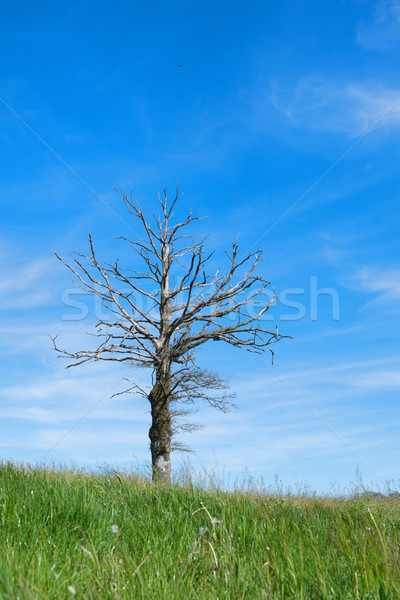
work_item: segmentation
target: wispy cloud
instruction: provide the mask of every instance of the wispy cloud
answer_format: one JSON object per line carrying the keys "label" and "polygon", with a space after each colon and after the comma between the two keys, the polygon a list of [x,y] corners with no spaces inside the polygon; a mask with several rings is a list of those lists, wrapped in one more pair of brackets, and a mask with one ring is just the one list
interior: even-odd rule
{"label": "wispy cloud", "polygon": [[[112,395],[129,387],[129,383],[123,379],[127,371],[126,367],[118,369],[117,365],[111,363],[107,365],[87,365],[85,370],[56,370],[45,378],[28,379],[21,383],[7,386],[0,387],[1,409],[6,410],[10,416],[18,419],[25,418],[20,409],[37,410],[36,421],[42,413],[45,422],[52,420],[59,423],[73,421],[91,406],[98,402],[99,398],[105,396],[103,401],[89,417],[108,421],[112,418],[117,419],[129,420],[134,417],[131,411],[135,412],[135,406],[140,405],[143,413],[143,402],[135,396],[131,395],[114,397],[111,401]],[[145,386],[147,382],[146,373],[139,369],[132,368],[128,376],[140,385]],[[104,394],[108,389],[110,394]],[[29,414],[25,420],[30,419]],[[14,414],[11,409],[16,409]]]}
{"label": "wispy cloud", "polygon": [[364,48],[368,50],[385,50],[389,48],[394,44],[400,42],[400,0],[382,0],[374,4],[373,12],[369,20],[365,20],[358,25],[356,35],[357,42]]}
{"label": "wispy cloud", "polygon": [[[83,371],[56,371],[49,377],[3,387],[0,415],[9,423],[9,431],[19,431],[3,437],[0,445],[3,449],[14,448],[38,460],[61,439],[61,443],[49,455],[50,460],[73,460],[83,464],[99,463],[103,461],[130,460],[133,453],[144,461],[149,459],[147,448],[150,418],[147,404],[143,399],[130,396],[107,397],[89,416],[64,438],[72,424],[108,389],[116,377],[113,366],[90,365]],[[275,471],[291,465],[301,467],[306,461],[321,457],[334,461],[346,461],[354,471],[357,461],[343,445],[308,412],[268,370],[262,378],[243,372],[241,382],[239,377],[232,382],[242,408],[223,416],[206,406],[200,408],[200,413],[194,420],[207,423],[207,429],[183,438],[209,466],[213,462],[211,448],[215,450],[220,465],[234,472],[250,466],[252,472]],[[393,363],[399,357],[391,357],[387,361],[377,360],[335,364],[318,368],[314,366],[292,368],[282,375],[303,398],[314,406],[355,451],[368,454],[378,445],[385,447],[385,419],[376,420],[349,402],[368,389],[400,389],[400,379]],[[134,372],[135,382],[144,383],[147,373]]]}
{"label": "wispy cloud", "polygon": [[355,375],[352,380],[353,385],[360,386],[370,390],[371,389],[380,389],[384,388],[389,389],[400,389],[400,374],[399,370],[389,370],[378,370],[368,373],[364,373],[361,375]]}
{"label": "wispy cloud", "polygon": [[[274,108],[282,113],[294,126],[305,127],[319,131],[342,133],[352,136],[358,136],[364,132],[400,99],[400,89],[389,89],[371,82],[363,84],[357,83],[343,84],[310,76],[299,81],[295,87],[285,88],[276,83],[268,97]],[[396,106],[385,118],[382,124],[400,125],[400,106]]]}
{"label": "wispy cloud", "polygon": [[[400,356],[394,355],[374,360],[365,360],[350,362],[344,362],[318,368],[304,368],[292,371],[283,377],[302,390],[308,390],[306,395],[312,399],[323,398],[329,401],[330,396],[338,398],[343,394],[349,400],[356,392],[353,388],[362,387],[371,388],[370,382],[374,382],[374,389],[391,387],[400,390],[400,380],[398,366],[400,362]],[[330,389],[329,395],[325,392],[321,394],[322,389]]]}
{"label": "wispy cloud", "polygon": [[359,289],[364,292],[376,295],[366,306],[368,307],[374,304],[386,305],[389,309],[398,308],[400,297],[400,269],[381,269],[366,267],[357,272],[355,276],[355,281]]}
{"label": "wispy cloud", "polygon": [[3,247],[1,252],[0,281],[0,310],[19,309],[25,309],[39,306],[48,305],[54,298],[54,287],[50,283],[51,279],[55,276],[59,267],[55,259],[51,256],[41,256],[34,258],[27,259],[26,255],[21,256],[17,249],[7,248]]}

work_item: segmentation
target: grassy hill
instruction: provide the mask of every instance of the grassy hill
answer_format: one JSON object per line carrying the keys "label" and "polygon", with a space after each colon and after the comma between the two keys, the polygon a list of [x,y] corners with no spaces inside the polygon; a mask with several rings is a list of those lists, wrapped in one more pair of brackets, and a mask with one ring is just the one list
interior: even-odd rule
{"label": "grassy hill", "polygon": [[97,476],[80,473],[21,468],[6,464],[0,467],[0,599],[34,599],[101,598],[168,599],[319,599],[400,599],[400,500],[395,496],[387,498],[356,497],[348,500],[269,496],[255,493],[204,491],[189,485],[167,488],[154,486],[136,476]]}

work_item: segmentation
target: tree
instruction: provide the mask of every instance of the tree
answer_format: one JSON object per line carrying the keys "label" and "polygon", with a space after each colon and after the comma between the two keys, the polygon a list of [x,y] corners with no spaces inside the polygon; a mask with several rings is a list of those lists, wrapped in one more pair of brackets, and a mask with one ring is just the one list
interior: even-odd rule
{"label": "tree", "polygon": [[172,223],[173,211],[179,196],[177,191],[174,200],[169,205],[166,190],[160,199],[161,215],[146,215],[137,203],[120,192],[129,213],[139,222],[145,237],[134,240],[120,236],[145,265],[144,271],[121,268],[118,261],[101,265],[97,259],[91,235],[89,235],[90,252],[88,256],[76,252],[72,265],[56,255],[71,272],[74,283],[79,287],[97,296],[110,313],[111,320],[99,319],[96,325],[96,336],[100,338],[98,346],[94,349],[71,352],[59,349],[53,337],[54,348],[63,356],[73,360],[67,367],[76,366],[89,361],[117,361],[152,369],[152,384],[148,391],[133,383],[127,391],[142,393],[150,402],[152,423],[149,432],[153,478],[169,484],[171,477],[170,452],[182,446],[171,441],[179,429],[192,430],[194,425],[179,424],[179,419],[191,412],[178,406],[204,400],[220,410],[227,411],[232,404],[233,397],[226,382],[217,374],[196,365],[196,348],[209,341],[223,342],[250,352],[261,353],[268,349],[273,354],[271,346],[285,336],[264,327],[260,319],[276,299],[275,290],[271,299],[263,302],[262,294],[270,283],[254,273],[262,258],[262,251],[251,252],[240,259],[237,242],[233,243],[230,252],[225,252],[228,263],[225,273],[205,273],[213,253],[206,254],[203,238],[199,240],[186,232],[186,228],[198,218],[190,212],[182,222]]}

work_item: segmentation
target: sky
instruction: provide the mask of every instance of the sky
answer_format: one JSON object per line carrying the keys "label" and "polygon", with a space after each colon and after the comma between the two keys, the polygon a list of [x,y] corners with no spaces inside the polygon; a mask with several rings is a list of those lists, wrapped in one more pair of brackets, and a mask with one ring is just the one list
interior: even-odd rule
{"label": "sky", "polygon": [[202,347],[197,362],[229,379],[238,407],[226,415],[200,404],[196,419],[206,427],[181,439],[194,450],[191,455],[173,454],[175,473],[189,460],[195,478],[208,471],[226,486],[246,482],[314,490],[321,494],[350,490],[356,485],[377,489],[398,488],[400,473],[399,427],[400,359],[399,137],[400,129],[400,0],[280,1],[214,2],[84,2],[67,2],[3,3],[0,9],[0,51],[3,58],[0,74],[0,338],[0,458],[34,464],[73,465],[90,469],[148,469],[150,457],[148,444],[149,408],[145,400],[130,394],[111,397],[123,389],[126,376],[146,386],[150,374],[111,363],[91,364],[66,370],[48,335],[56,336],[60,346],[74,351],[86,347],[100,308],[90,296],[77,296],[65,267],[54,257],[55,250],[68,261],[73,250],[87,252],[89,232],[103,261],[117,258],[129,266],[132,256],[116,236],[137,232],[137,225],[124,208],[118,189],[136,198],[144,209],[157,213],[157,189],[174,194],[176,182],[182,195],[176,209],[177,220],[192,207],[195,215],[212,217],[195,226],[195,232],[211,234],[207,242],[217,268],[224,265],[224,252],[238,236],[242,253],[262,249],[266,258],[259,271],[280,296],[266,316],[272,328],[291,337],[276,345],[275,361],[217,343]]}

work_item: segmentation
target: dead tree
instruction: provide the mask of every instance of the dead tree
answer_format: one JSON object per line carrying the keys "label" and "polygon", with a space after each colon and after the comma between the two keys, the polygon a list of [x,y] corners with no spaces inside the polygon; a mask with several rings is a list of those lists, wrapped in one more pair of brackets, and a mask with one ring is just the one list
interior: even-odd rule
{"label": "dead tree", "polygon": [[76,285],[98,297],[111,316],[110,320],[100,319],[96,325],[99,344],[95,349],[72,352],[58,348],[54,337],[54,348],[71,361],[69,367],[92,361],[115,361],[150,368],[152,372],[152,385],[147,392],[134,383],[127,391],[142,393],[150,402],[152,423],[149,432],[153,475],[153,479],[168,483],[171,479],[170,451],[180,446],[172,443],[173,436],[180,429],[190,430],[193,426],[177,422],[189,412],[178,407],[180,403],[192,404],[198,400],[204,400],[225,412],[232,403],[233,397],[226,382],[217,375],[197,366],[195,360],[196,348],[208,341],[222,342],[256,353],[272,350],[271,346],[285,336],[264,328],[261,318],[276,299],[275,291],[269,302],[261,295],[270,284],[254,272],[262,259],[261,250],[239,258],[237,243],[233,243],[231,251],[225,253],[228,263],[225,272],[212,274],[205,272],[213,253],[207,254],[204,247],[205,237],[200,240],[184,232],[191,223],[199,218],[190,213],[182,222],[172,223],[173,210],[178,199],[178,192],[169,206],[165,189],[160,199],[161,216],[147,215],[138,204],[121,192],[125,204],[129,212],[139,222],[145,237],[134,240],[121,236],[144,264],[144,271],[121,268],[119,262],[99,264],[91,236],[89,236],[90,252],[88,256],[77,253],[71,265],[55,254],[68,268]]}

